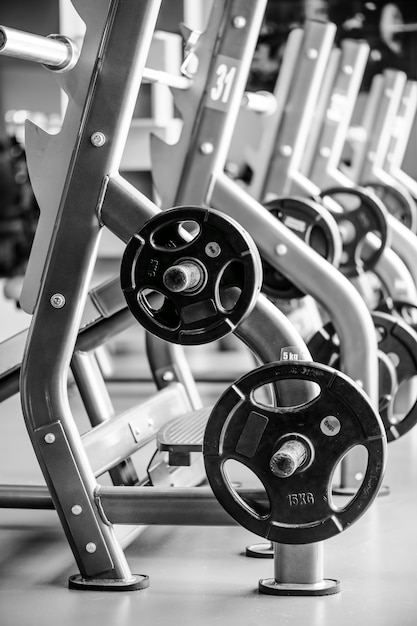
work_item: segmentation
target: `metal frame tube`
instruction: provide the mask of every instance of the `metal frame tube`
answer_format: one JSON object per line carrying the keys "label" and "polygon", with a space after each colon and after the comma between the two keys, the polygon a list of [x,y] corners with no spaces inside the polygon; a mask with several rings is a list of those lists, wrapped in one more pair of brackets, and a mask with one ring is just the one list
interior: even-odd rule
{"label": "metal frame tube", "polygon": [[[338,167],[353,111],[369,55],[369,45],[365,42],[345,40],[339,54],[337,72],[333,70],[333,76],[326,77],[326,83],[331,82],[326,89],[322,89],[319,101],[321,105],[307,144],[307,153],[309,158],[304,160],[301,164],[300,171],[322,189],[332,186],[337,178],[339,173]],[[337,52],[333,51],[333,55]]]}
{"label": "metal frame tube", "polygon": [[183,347],[179,345],[169,343],[147,332],[145,337],[146,347],[146,352],[150,368],[152,372],[153,378],[158,389],[164,389],[175,381],[181,382],[188,395],[192,409],[196,410],[200,409],[203,405],[199,392],[187,360],[186,360]]}
{"label": "metal frame tube", "polygon": [[159,431],[167,422],[193,410],[183,386],[179,383],[171,383],[169,386],[144,402],[104,422],[82,435],[82,445],[86,453],[95,476],[99,476],[109,470],[144,446],[154,438]]}
{"label": "metal frame tube", "polygon": [[[75,351],[71,361],[71,368],[81,397],[89,419],[92,426],[96,426],[107,422],[115,417],[116,413],[109,393],[100,369],[95,352],[85,352]],[[121,459],[119,463],[110,468],[110,475],[114,484],[123,484],[130,485],[138,483],[138,477],[134,466],[131,459],[127,457]]]}
{"label": "metal frame tube", "polygon": [[42,509],[50,510],[54,510],[54,505],[51,496],[47,487],[34,485],[0,485],[0,508]]}
{"label": "metal frame tube", "polygon": [[[405,85],[396,119],[391,131],[390,141],[383,167],[388,172],[392,174],[397,170],[401,170],[401,166],[408,146],[414,122],[415,122],[417,107],[417,81],[408,79]],[[406,179],[414,180],[410,176],[406,175]]]}
{"label": "metal frame tube", "polygon": [[416,261],[417,255],[417,236],[413,233],[403,224],[393,216],[391,214],[388,219],[392,235],[392,242],[391,246],[394,251],[406,266],[413,278],[415,285],[417,285],[417,265]]}
{"label": "metal frame tube", "polygon": [[108,391],[102,377],[101,372],[94,353],[75,351],[72,357],[71,367],[80,395],[82,399],[92,426],[100,424],[114,417],[115,411]]}
{"label": "metal frame tube", "polygon": [[323,581],[324,568],[323,567],[323,542],[315,542],[317,543],[302,545],[274,544],[274,578],[277,583],[291,584],[316,584]]}
{"label": "metal frame tube", "polygon": [[233,181],[223,175],[217,177],[212,196],[213,205],[238,220],[253,236],[264,258],[290,279],[302,290],[312,295],[329,314],[341,341],[341,369],[364,388],[374,406],[378,406],[377,342],[371,315],[362,298],[348,280],[283,225]]}
{"label": "metal frame tube", "polygon": [[109,181],[104,199],[99,211],[99,215],[101,222],[123,241],[127,242],[133,234],[137,232],[147,220],[160,213],[158,206],[122,177],[119,175],[115,175]]}
{"label": "metal frame tube", "polygon": [[57,71],[70,70],[74,65],[79,55],[74,43],[69,39],[60,35],[50,35],[46,37],[33,34],[11,28],[0,26],[0,54],[22,60],[34,62],[42,64],[53,70]]}
{"label": "metal frame tube", "polygon": [[401,100],[407,78],[404,72],[389,69],[384,71],[383,75],[377,75],[372,83],[361,125],[365,131],[366,139],[359,152],[353,155],[352,165],[353,179],[357,182],[365,181],[374,182],[374,168],[382,167],[390,142],[390,135]]}
{"label": "metal frame tube", "polygon": [[246,92],[243,97],[241,106],[246,110],[261,114],[270,115],[274,113],[277,107],[277,101],[275,97],[272,93],[265,91],[260,91],[258,92]]}
{"label": "metal frame tube", "polygon": [[19,392],[19,378],[20,370],[15,370],[17,371],[12,372],[5,376],[2,376],[0,382],[0,402],[6,400],[14,395]]}
{"label": "metal frame tube", "polygon": [[[390,248],[386,248],[377,263],[373,270],[390,296],[394,300],[403,300],[417,304],[417,287],[412,275],[405,264],[398,255]],[[379,248],[378,243],[374,241],[375,238],[370,235],[365,239],[364,251],[373,251]]]}
{"label": "metal frame tube", "polygon": [[[223,509],[210,488],[202,487],[186,488],[134,487],[128,488],[109,487],[98,486],[95,495],[96,505],[103,514],[106,521],[115,524],[189,525],[196,526],[222,526],[237,525],[236,521]],[[267,498],[265,492],[252,490],[241,490],[244,497],[260,499],[262,497]]]}
{"label": "metal frame tube", "polygon": [[330,23],[324,24],[316,22],[306,23],[303,45],[297,60],[296,70],[293,75],[279,127],[274,137],[274,148],[267,169],[263,174],[263,186],[261,192],[257,197],[264,198],[269,194],[289,194],[295,191],[293,173],[300,172],[311,127],[314,123],[314,117],[319,94],[326,74],[332,51],[336,29],[336,25]]}

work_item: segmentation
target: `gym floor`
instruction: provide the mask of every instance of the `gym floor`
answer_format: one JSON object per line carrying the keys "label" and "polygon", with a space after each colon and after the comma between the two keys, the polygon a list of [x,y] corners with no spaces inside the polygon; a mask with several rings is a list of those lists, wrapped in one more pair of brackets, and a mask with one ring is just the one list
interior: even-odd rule
{"label": "gym floor", "polygon": [[[417,429],[390,446],[385,482],[390,488],[390,495],[379,497],[361,519],[344,533],[326,542],[324,548],[325,577],[341,580],[341,594],[324,597],[277,597],[260,595],[257,590],[258,579],[274,577],[272,560],[246,558],[244,546],[261,540],[241,527],[147,527],[125,550],[132,573],[150,575],[150,587],[143,591],[117,593],[68,590],[68,577],[78,571],[55,511],[0,510],[0,626],[34,626],[151,625],[210,626],[230,624],[249,626],[272,624],[302,626],[415,626],[417,622],[417,534],[415,530],[417,515]],[[6,484],[43,484],[42,476],[30,445],[21,414],[19,398],[14,397],[1,404],[0,466],[2,482]],[[152,391],[152,384],[113,383],[111,387],[115,405],[120,409]],[[139,374],[145,365],[142,349],[136,355],[130,346],[129,354],[115,358],[115,370],[119,373],[134,368]],[[226,372],[234,353],[207,350],[203,365],[208,370],[220,371],[222,359]],[[214,384],[200,383],[200,391],[207,404],[213,402],[222,390]],[[73,397],[73,412],[78,410],[78,399]],[[203,366],[199,356],[195,362]]]}

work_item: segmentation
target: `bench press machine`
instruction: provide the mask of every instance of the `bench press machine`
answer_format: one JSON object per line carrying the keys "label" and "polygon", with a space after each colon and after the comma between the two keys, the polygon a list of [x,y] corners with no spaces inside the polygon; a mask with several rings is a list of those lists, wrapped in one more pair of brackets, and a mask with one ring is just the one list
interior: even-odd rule
{"label": "bench press machine", "polygon": [[[114,531],[114,524],[180,523],[211,524],[234,524],[208,489],[194,487],[203,477],[198,471],[186,472],[187,489],[149,486],[101,487],[95,477],[138,449],[155,428],[146,406],[125,415],[115,416],[94,427],[83,439],[79,435],[67,400],[66,385],[69,365],[77,346],[86,351],[104,339],[108,328],[112,334],[128,322],[115,280],[101,287],[99,299],[88,294],[101,227],[105,225],[128,244],[127,252],[151,220],[161,217],[160,209],[118,174],[122,148],[141,81],[160,2],[129,3],[112,0],[106,8],[99,0],[73,3],[88,27],[77,64],[58,75],[70,99],[60,135],[50,138],[33,125],[28,124],[29,167],[41,209],[40,227],[36,234],[21,301],[23,307],[34,316],[26,340],[20,371],[20,392],[26,425],[50,494],[27,490],[20,502],[54,504],[81,572],[70,580],[71,588],[129,590],[147,587],[148,577],[132,575]],[[174,204],[191,205],[189,220],[197,219],[191,206],[212,205],[220,212],[226,206],[229,228],[235,215],[274,264],[304,287],[312,283],[312,292],[325,303],[325,289],[318,283],[323,274],[341,296],[337,304],[328,305],[333,319],[344,312],[336,324],[345,338],[352,320],[356,340],[370,348],[365,359],[346,359],[374,400],[376,388],[373,366],[376,360],[376,345],[369,330],[367,310],[355,290],[287,229],[268,217],[268,213],[222,173],[229,140],[228,128],[240,105],[245,78],[265,7],[264,1],[215,0],[207,31],[199,36],[193,49],[199,60],[198,70],[183,97],[176,93],[178,107],[184,115],[184,126],[178,146],[153,148],[154,175],[164,210],[171,206],[166,189],[175,193]],[[380,420],[367,396],[349,379],[329,368],[279,363],[255,381],[272,385],[284,406],[311,399],[311,385],[317,375],[341,390],[349,389],[360,414],[366,415],[363,424],[343,405],[349,416],[334,421],[323,418],[320,429],[327,442],[342,430],[342,440],[367,446],[370,458],[363,486],[348,507],[332,511],[322,505],[317,513],[329,516],[325,530],[308,543],[308,533],[298,536],[298,503],[304,504],[304,497],[291,500],[291,545],[276,543],[276,577],[259,588],[274,593],[319,595],[338,592],[338,582],[322,579],[322,540],[341,531],[366,509],[381,484],[385,455],[385,437]],[[254,307],[255,323],[248,308],[246,320],[232,329],[266,361],[275,361],[282,346],[295,346],[294,354],[308,355],[303,341],[275,307],[260,295]],[[162,378],[161,387],[152,405],[155,418],[160,416],[159,399],[173,391],[175,398],[173,410],[186,413],[174,394],[188,402],[187,385]],[[300,526],[310,526],[305,517],[314,513],[315,498],[310,496]],[[155,360],[166,364],[167,353],[156,338]],[[243,491],[238,496],[254,503],[260,494]],[[301,446],[310,456],[304,471],[313,466],[314,451]],[[116,461],[109,443],[115,439],[120,450]],[[248,447],[242,438],[238,446],[248,458]],[[279,466],[285,455],[280,448],[274,462]],[[269,447],[276,433],[267,431],[265,438]],[[217,454],[209,449],[205,458],[216,462]],[[294,473],[304,464],[305,459],[294,460]],[[332,393],[325,392],[332,409],[336,410]],[[86,375],[81,364],[78,368],[78,383]],[[225,409],[209,414],[217,421]],[[335,462],[343,450],[335,445]],[[207,437],[207,446],[215,445],[215,438]],[[178,231],[182,245],[189,241]],[[91,314],[90,301],[96,306],[96,314]],[[170,175],[161,184],[162,171]]]}

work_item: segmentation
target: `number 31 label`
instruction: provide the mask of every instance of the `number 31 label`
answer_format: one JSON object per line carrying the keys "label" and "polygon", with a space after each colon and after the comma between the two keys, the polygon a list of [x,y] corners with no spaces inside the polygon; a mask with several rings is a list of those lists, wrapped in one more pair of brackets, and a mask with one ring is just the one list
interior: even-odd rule
{"label": "number 31 label", "polygon": [[220,110],[227,110],[233,90],[239,63],[234,59],[233,59],[219,55],[215,72],[208,91],[209,97],[206,105],[212,108]]}

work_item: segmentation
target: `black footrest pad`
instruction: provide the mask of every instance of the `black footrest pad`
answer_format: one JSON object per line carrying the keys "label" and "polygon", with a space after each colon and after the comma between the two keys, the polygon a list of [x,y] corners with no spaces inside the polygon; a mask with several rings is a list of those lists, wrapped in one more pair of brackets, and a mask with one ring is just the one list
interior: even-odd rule
{"label": "black footrest pad", "polygon": [[212,409],[211,407],[205,408],[187,413],[174,419],[167,424],[158,432],[157,439],[157,446],[160,451],[168,451],[172,453],[184,452],[189,453],[202,451],[204,431]]}

